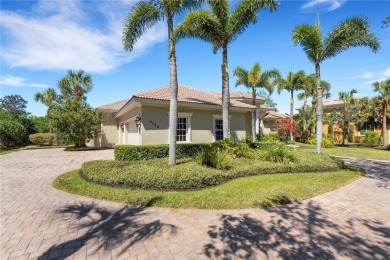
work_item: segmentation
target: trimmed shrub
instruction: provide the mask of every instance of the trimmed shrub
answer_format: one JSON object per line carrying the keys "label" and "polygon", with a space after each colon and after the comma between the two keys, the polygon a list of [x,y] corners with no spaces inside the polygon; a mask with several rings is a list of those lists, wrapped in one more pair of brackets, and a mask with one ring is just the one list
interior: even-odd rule
{"label": "trimmed shrub", "polygon": [[238,158],[248,158],[250,156],[251,152],[251,150],[248,144],[240,142],[235,145],[233,149],[234,156]]}
{"label": "trimmed shrub", "polygon": [[[114,150],[115,160],[122,161],[149,160],[147,159],[163,158],[168,157],[169,153],[169,147],[166,143],[161,145],[142,145],[138,146],[132,145],[119,145],[115,146]],[[183,157],[193,157],[206,148],[210,146],[209,144],[177,144],[176,149],[176,154],[178,158]]]}
{"label": "trimmed shrub", "polygon": [[22,145],[24,142],[24,138],[26,134],[26,129],[23,125],[18,122],[17,121],[4,118],[0,120],[0,143],[8,148],[11,147]]}
{"label": "trimmed shrub", "polygon": [[233,159],[231,155],[228,151],[220,149],[214,146],[212,146],[205,149],[199,154],[197,158],[200,163],[205,166],[217,169],[225,170],[231,168],[232,159]]}
{"label": "trimmed shrub", "polygon": [[29,137],[30,142],[37,145],[52,144],[54,139],[54,134],[50,133],[37,133],[35,134],[30,134]]}
{"label": "trimmed shrub", "polygon": [[354,143],[364,143],[365,141],[365,137],[363,136],[355,136],[354,139]]}
{"label": "trimmed shrub", "polygon": [[348,130],[348,142],[352,143],[353,141],[354,131],[354,127],[353,125],[349,125]]}
{"label": "trimmed shrub", "polygon": [[279,142],[275,141],[272,141],[274,142],[268,141],[260,141],[262,142],[257,142],[251,143],[249,144],[250,148],[256,149],[259,148],[257,149],[261,149],[265,150],[268,149],[273,146],[277,143]]}
{"label": "trimmed shrub", "polygon": [[280,140],[280,138],[278,134],[279,133],[268,133],[270,134],[265,134],[260,136],[259,141],[260,142],[276,142]]}
{"label": "trimmed shrub", "polygon": [[365,145],[370,146],[378,146],[380,143],[380,138],[378,133],[374,131],[367,131],[366,133],[365,131],[365,136],[364,140]]}
{"label": "trimmed shrub", "polygon": [[328,137],[324,137],[322,140],[322,147],[327,148],[334,148],[335,144],[334,143],[334,138],[329,136]]}
{"label": "trimmed shrub", "polygon": [[263,156],[264,159],[268,161],[283,163],[293,162],[297,161],[297,159],[294,154],[290,152],[288,148],[284,145],[280,143],[276,143],[268,149],[267,150]]}
{"label": "trimmed shrub", "polygon": [[316,143],[316,137],[308,137],[306,143],[308,144],[315,145]]}

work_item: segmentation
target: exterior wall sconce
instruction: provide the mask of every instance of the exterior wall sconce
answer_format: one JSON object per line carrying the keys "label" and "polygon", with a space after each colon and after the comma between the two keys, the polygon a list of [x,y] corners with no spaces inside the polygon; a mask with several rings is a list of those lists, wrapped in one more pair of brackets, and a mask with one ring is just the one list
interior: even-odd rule
{"label": "exterior wall sconce", "polygon": [[121,123],[120,126],[120,127],[123,131],[124,127],[124,123]]}
{"label": "exterior wall sconce", "polygon": [[138,114],[135,119],[135,121],[136,127],[140,127],[141,123],[141,116]]}

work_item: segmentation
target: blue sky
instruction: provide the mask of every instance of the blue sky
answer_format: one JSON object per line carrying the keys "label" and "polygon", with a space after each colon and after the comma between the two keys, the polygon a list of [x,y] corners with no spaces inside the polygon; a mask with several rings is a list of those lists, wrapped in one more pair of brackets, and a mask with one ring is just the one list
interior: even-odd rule
{"label": "blue sky", "polygon": [[[169,73],[167,31],[164,23],[158,24],[139,40],[133,52],[124,52],[122,44],[122,29],[125,17],[136,1],[132,0],[100,1],[5,1],[1,0],[1,98],[5,95],[18,94],[28,101],[27,110],[34,115],[45,115],[46,109],[44,105],[34,102],[33,95],[49,87],[57,87],[57,81],[66,74],[67,69],[83,69],[93,77],[94,89],[88,96],[89,103],[94,107],[131,97],[135,93],[169,84]],[[375,54],[365,47],[352,48],[337,56],[324,62],[321,67],[322,78],[332,84],[331,99],[337,98],[339,92],[357,88],[359,96],[375,96],[370,86],[373,81],[390,78],[390,27],[381,29],[381,22],[383,18],[390,15],[390,1],[318,0],[323,33],[327,33],[340,21],[351,16],[362,15],[367,17],[373,29],[382,41],[381,49]],[[231,74],[236,65],[249,69],[256,62],[260,62],[263,69],[278,68],[285,77],[289,70],[304,70],[308,73],[314,73],[314,67],[307,59],[301,47],[292,45],[291,32],[296,25],[304,23],[313,24],[315,20],[316,0],[292,1],[284,0],[276,12],[260,11],[257,23],[249,27],[229,48],[230,90],[235,90],[234,84],[237,79]],[[207,91],[221,91],[221,53],[213,54],[210,44],[194,39],[184,39],[177,44],[178,79],[180,83],[192,86]],[[278,109],[283,113],[289,111],[289,94],[283,91],[280,96],[275,91],[272,97],[278,104]],[[177,17],[175,22],[178,23],[184,17]],[[245,86],[236,88],[245,92]],[[302,103],[297,100],[295,108]],[[232,1],[233,8],[238,1]]]}

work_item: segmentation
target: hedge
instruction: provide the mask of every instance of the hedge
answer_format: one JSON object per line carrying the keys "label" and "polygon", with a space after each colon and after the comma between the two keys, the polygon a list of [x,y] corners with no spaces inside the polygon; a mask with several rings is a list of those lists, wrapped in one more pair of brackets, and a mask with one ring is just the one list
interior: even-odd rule
{"label": "hedge", "polygon": [[[114,150],[115,160],[120,161],[127,161],[146,160],[158,158],[164,158],[169,156],[169,147],[166,143],[161,145],[142,145],[138,146],[130,145],[119,145],[115,146]],[[176,154],[177,158],[188,157],[193,157],[206,148],[210,146],[210,144],[176,144]]]}
{"label": "hedge", "polygon": [[367,131],[366,133],[365,131],[365,136],[364,141],[365,145],[370,146],[378,146],[380,143],[379,133],[377,132],[371,131]]}
{"label": "hedge", "polygon": [[266,174],[285,173],[311,172],[337,171],[343,168],[343,164],[340,160],[334,159],[322,154],[318,155],[297,154],[299,160],[294,163],[277,163],[243,158],[235,159],[230,170],[219,170],[203,166],[194,160],[189,158],[179,159],[177,165],[173,166],[169,166],[166,158],[142,161],[118,161],[110,160],[90,161],[83,164],[80,172],[83,178],[92,182],[110,186],[121,187],[164,190],[179,190],[198,189],[218,185],[235,178]]}
{"label": "hedge", "polygon": [[14,120],[5,119],[1,119],[0,122],[0,143],[8,148],[21,145],[24,143],[24,138],[26,134],[26,129],[23,125],[18,122]]}
{"label": "hedge", "polygon": [[54,134],[50,133],[37,133],[35,134],[30,134],[29,136],[29,140],[34,144],[41,145],[48,144],[52,144],[54,140]]}
{"label": "hedge", "polygon": [[363,136],[355,136],[354,139],[354,143],[364,143],[365,139],[365,137]]}

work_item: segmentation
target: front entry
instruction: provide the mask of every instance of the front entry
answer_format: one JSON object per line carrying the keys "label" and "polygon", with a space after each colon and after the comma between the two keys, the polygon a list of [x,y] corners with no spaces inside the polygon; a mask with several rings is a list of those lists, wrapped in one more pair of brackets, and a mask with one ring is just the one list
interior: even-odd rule
{"label": "front entry", "polygon": [[128,144],[133,145],[139,145],[139,130],[137,126],[135,121],[129,121],[131,122],[127,122],[128,138]]}

